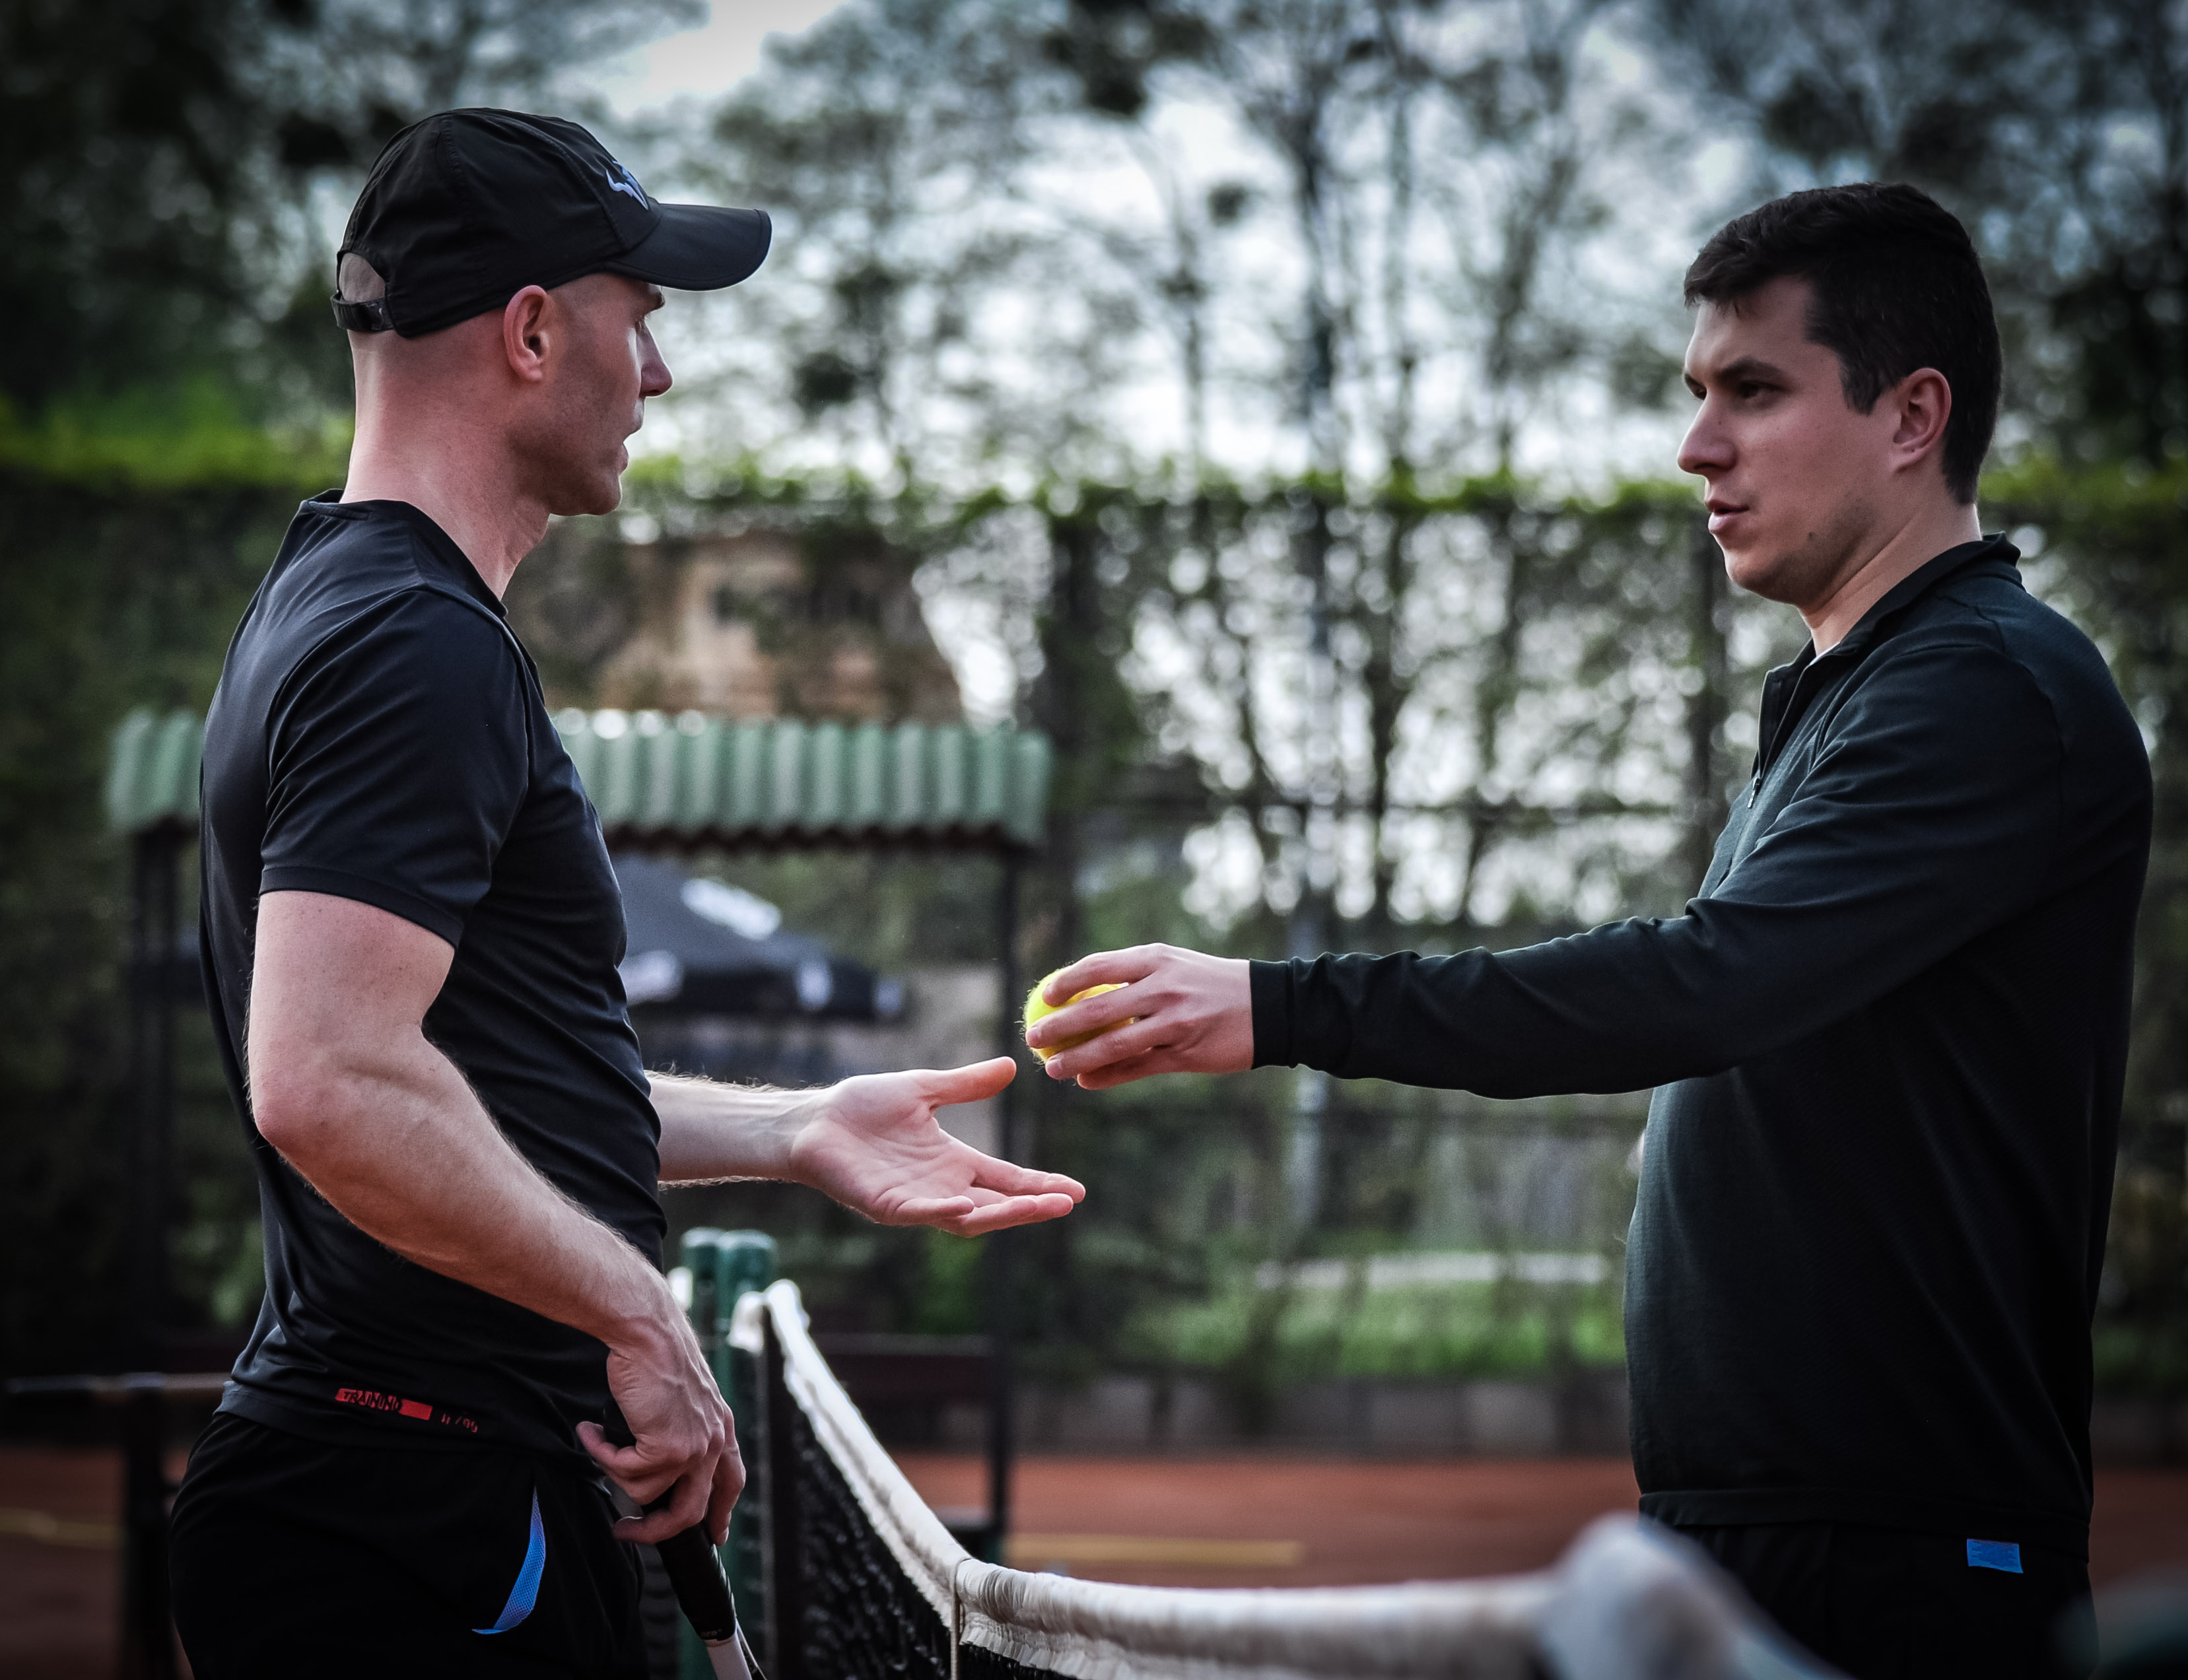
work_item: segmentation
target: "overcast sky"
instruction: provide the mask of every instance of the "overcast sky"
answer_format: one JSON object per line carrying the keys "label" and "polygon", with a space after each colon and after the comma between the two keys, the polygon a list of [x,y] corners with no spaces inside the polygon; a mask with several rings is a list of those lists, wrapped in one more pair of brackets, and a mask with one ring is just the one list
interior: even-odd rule
{"label": "overcast sky", "polygon": [[838,0],[714,0],[708,22],[699,28],[667,36],[600,66],[589,81],[622,116],[662,105],[685,96],[712,98],[724,93],[758,65],[763,42],[770,32],[798,34],[837,8]]}

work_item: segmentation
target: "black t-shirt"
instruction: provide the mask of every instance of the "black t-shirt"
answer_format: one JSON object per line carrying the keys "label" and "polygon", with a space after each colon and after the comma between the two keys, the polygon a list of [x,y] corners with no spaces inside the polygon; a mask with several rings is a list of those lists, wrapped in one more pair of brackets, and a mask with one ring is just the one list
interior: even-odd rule
{"label": "black t-shirt", "polygon": [[1699,893],[1679,918],[1626,922],[1520,950],[1254,964],[1255,1059],[1510,1097],[1655,1086],[1627,1255],[1626,1311],[1634,1457],[1646,1514],[1691,1526],[1843,1520],[2083,1550],[2090,1503],[2091,1314],[2102,1257],[2126,1053],[2134,925],[2150,839],[2151,779],[2139,731],[2089,640],[2023,589],[2009,544],[1995,540],[1950,550],[1896,586],[1839,646],[1770,674],[1755,779],[1737,802]]}
{"label": "black t-shirt", "polygon": [[298,889],[364,902],[416,923],[455,947],[451,970],[423,1025],[427,1036],[460,1068],[512,1145],[552,1183],[658,1262],[665,1229],[657,1195],[658,1125],[617,972],[625,939],[621,902],[597,820],[546,713],[535,668],[464,553],[423,513],[399,502],[336,503],[331,493],[304,503],[234,638],[207,721],[203,780],[203,939],[214,1022],[261,1185],[268,1290],[258,1321],[221,1409],[322,1440],[451,1446],[476,1442],[582,1459],[573,1426],[606,1406],[605,1348],[592,1337],[398,1257],[336,1212],[256,1131],[241,1074],[259,897]]}

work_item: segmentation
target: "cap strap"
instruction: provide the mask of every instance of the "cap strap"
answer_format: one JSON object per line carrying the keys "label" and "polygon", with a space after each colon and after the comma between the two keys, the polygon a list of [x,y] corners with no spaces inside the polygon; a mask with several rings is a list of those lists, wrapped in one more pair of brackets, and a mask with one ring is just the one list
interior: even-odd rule
{"label": "cap strap", "polygon": [[337,291],[330,299],[334,314],[339,324],[348,330],[369,333],[393,330],[394,325],[385,299],[375,299],[358,302],[344,301]]}

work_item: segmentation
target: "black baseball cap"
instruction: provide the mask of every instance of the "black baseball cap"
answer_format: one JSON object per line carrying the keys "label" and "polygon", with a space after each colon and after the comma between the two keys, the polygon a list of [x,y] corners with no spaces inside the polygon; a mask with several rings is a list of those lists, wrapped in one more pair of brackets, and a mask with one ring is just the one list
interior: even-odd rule
{"label": "black baseball cap", "polygon": [[770,246],[771,223],[763,211],[657,202],[589,131],[564,119],[497,110],[465,109],[438,113],[398,132],[381,150],[352,211],[336,262],[353,252],[371,265],[386,285],[381,300],[333,300],[336,319],[348,330],[420,337],[501,306],[527,285],[550,289],[592,273],[610,272],[680,290],[712,290],[735,285],[758,269]]}

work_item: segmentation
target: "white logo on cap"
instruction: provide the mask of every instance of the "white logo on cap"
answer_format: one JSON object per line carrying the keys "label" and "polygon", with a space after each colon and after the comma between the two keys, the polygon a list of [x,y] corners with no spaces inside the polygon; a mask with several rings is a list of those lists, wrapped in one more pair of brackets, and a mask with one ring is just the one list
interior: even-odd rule
{"label": "white logo on cap", "polygon": [[633,198],[643,206],[649,206],[649,201],[644,191],[628,168],[617,161],[611,160],[612,167],[604,172],[612,190],[623,193]]}

